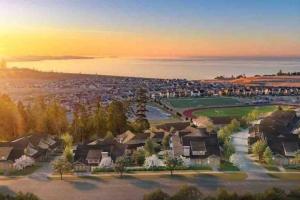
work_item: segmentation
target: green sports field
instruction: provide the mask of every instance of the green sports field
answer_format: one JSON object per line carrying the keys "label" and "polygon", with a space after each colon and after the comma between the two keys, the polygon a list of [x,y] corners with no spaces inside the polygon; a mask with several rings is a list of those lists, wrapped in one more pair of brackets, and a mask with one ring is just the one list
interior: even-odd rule
{"label": "green sports field", "polygon": [[237,99],[226,97],[210,97],[208,98],[180,98],[168,99],[168,102],[172,107],[181,109],[184,108],[192,108],[203,107],[214,106],[218,106],[235,105],[240,103]]}
{"label": "green sports field", "polygon": [[255,109],[259,111],[259,113],[266,113],[271,112],[277,109],[277,106],[273,106],[269,105],[271,106],[258,106],[240,107],[221,108],[212,108],[208,109],[200,110],[193,112],[193,115],[196,116],[216,117],[235,117],[239,118],[244,116],[246,115]]}

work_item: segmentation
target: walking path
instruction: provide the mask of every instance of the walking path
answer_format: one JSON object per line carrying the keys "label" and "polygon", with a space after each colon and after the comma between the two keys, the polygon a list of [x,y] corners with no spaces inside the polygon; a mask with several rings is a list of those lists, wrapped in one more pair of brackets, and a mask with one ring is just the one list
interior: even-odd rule
{"label": "walking path", "polygon": [[244,129],[239,132],[234,134],[232,137],[232,143],[235,147],[236,152],[233,156],[233,158],[232,162],[241,169],[241,170],[246,172],[248,176],[248,179],[252,180],[256,180],[265,179],[263,180],[269,179],[273,179],[267,174],[267,170],[253,161],[253,159],[249,156],[248,151],[248,139],[249,131],[248,129]]}

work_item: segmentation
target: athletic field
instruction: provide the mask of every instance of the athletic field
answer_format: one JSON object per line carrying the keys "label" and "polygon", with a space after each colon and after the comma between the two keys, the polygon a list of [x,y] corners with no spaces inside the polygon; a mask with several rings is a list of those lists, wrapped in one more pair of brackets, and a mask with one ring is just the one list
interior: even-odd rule
{"label": "athletic field", "polygon": [[169,99],[167,100],[168,102],[172,107],[181,109],[186,108],[209,107],[207,106],[218,106],[235,105],[241,103],[236,99],[228,97],[210,97],[208,98],[179,98]]}
{"label": "athletic field", "polygon": [[267,105],[269,106],[257,106],[239,107],[219,108],[212,108],[199,110],[192,112],[193,116],[197,116],[216,117],[235,117],[239,118],[245,116],[249,113],[255,109],[258,110],[259,113],[266,113],[271,112],[277,109],[277,106],[271,105]]}

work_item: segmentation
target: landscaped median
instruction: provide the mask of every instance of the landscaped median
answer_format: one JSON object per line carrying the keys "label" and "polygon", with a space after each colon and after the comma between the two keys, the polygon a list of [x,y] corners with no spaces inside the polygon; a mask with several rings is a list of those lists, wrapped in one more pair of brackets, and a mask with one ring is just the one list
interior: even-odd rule
{"label": "landscaped median", "polygon": [[[176,170],[176,171],[172,177],[168,171],[132,171],[124,173],[123,177],[124,179],[132,177],[147,178],[147,179],[156,178],[181,178],[179,177],[190,179],[200,178],[213,179],[218,179],[228,181],[243,181],[247,178],[247,174],[243,172],[215,172],[209,171],[189,170]],[[120,175],[114,172],[101,172],[103,173],[91,174],[67,174],[63,176],[64,181],[65,180],[80,179],[84,178],[91,179],[114,178],[120,178]],[[49,175],[48,178],[52,180],[60,180],[60,175],[58,174],[52,174],[54,175]]]}

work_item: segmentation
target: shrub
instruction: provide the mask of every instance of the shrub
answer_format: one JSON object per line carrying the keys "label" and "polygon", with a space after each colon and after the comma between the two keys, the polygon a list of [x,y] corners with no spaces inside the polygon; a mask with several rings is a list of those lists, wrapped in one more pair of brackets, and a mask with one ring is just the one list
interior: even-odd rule
{"label": "shrub", "polygon": [[194,186],[189,186],[185,185],[180,188],[180,189],[174,196],[169,199],[172,200],[201,200],[202,198],[202,193]]}
{"label": "shrub", "polygon": [[167,200],[169,199],[169,195],[168,194],[163,192],[163,191],[159,189],[151,193],[144,195],[144,198],[142,199],[147,200]]}
{"label": "shrub", "polygon": [[135,151],[134,151],[132,155],[132,159],[135,164],[141,166],[144,164],[145,160],[145,154],[146,154],[144,149],[139,149]]}

